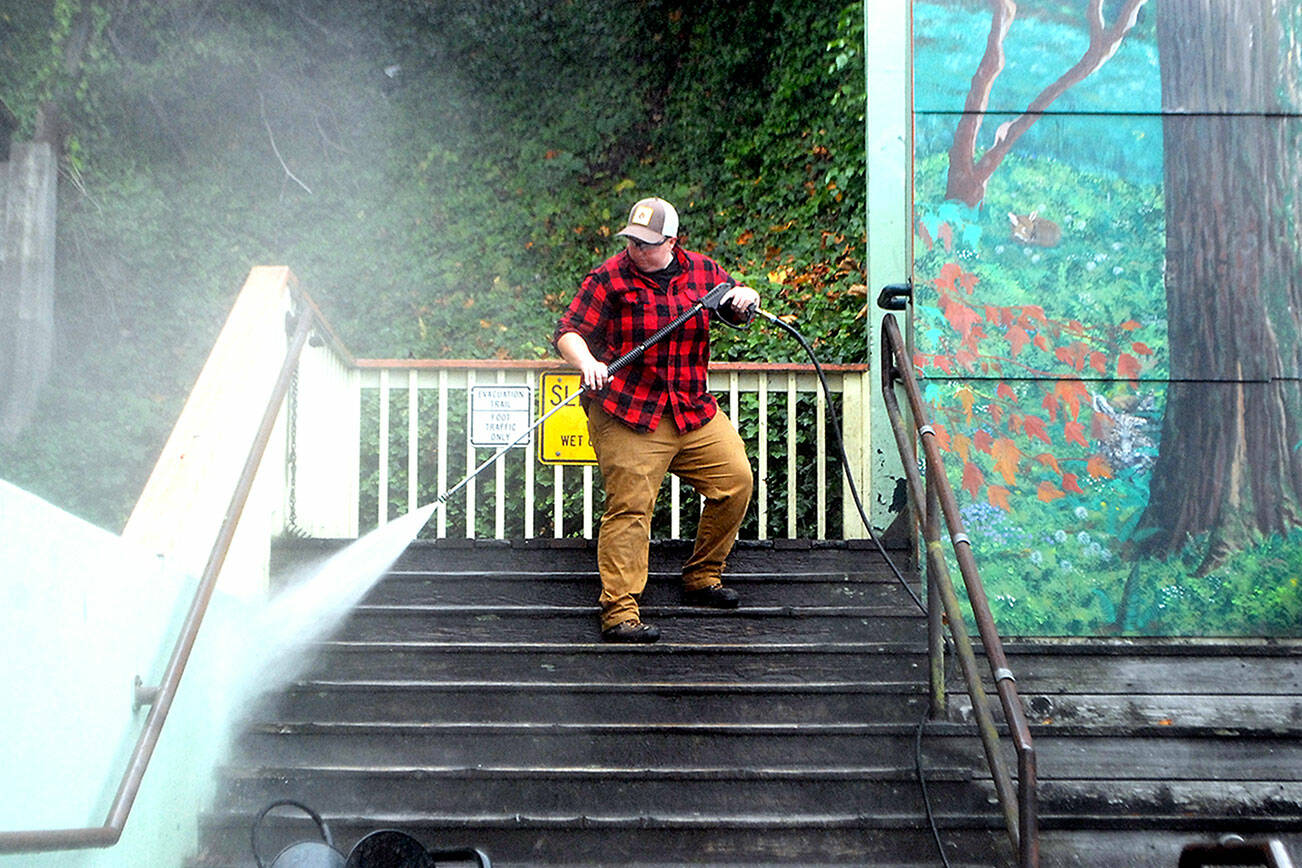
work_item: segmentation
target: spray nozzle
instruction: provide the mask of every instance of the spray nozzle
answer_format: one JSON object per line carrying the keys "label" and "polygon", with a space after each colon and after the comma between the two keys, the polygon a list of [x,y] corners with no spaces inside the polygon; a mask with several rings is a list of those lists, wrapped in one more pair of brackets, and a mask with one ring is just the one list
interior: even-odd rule
{"label": "spray nozzle", "polygon": [[731,305],[722,303],[724,298],[736,285],[734,281],[724,281],[713,287],[702,300],[705,307],[717,314],[721,321],[728,325],[739,329],[749,324],[754,318],[758,310],[758,304],[751,305],[739,314]]}

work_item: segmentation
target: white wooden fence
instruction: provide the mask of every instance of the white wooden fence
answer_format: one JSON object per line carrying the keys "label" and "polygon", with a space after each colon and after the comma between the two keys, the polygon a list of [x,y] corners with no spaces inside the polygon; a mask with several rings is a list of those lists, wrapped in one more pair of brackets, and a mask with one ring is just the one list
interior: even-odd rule
{"label": "white wooden fence", "polygon": [[[472,446],[468,423],[471,388],[477,385],[523,385],[535,394],[543,371],[565,369],[560,359],[532,361],[356,360],[357,400],[366,434],[359,447],[374,454],[374,474],[359,493],[375,511],[361,517],[363,528],[385,523],[397,513],[412,511],[459,482],[467,471],[492,455],[494,450]],[[862,524],[844,483],[829,486],[829,471],[839,477],[827,427],[830,418],[815,372],[810,365],[735,363],[715,363],[710,369],[710,386],[735,424],[750,419],[747,447],[756,464],[754,537],[826,538],[830,527],[854,537],[862,536]],[[437,538],[461,533],[468,537],[594,536],[594,468],[589,466],[540,465],[531,448],[503,457],[438,511],[430,524]],[[832,392],[839,393],[847,448],[857,479],[867,480],[867,460],[861,445],[866,424],[867,368],[861,365],[838,365],[825,369]],[[668,535],[680,537],[687,517],[694,520],[698,506],[684,498],[682,484],[672,474],[668,486]],[[566,507],[566,492],[583,491],[579,515]],[[812,448],[798,444],[798,431],[813,425]],[[486,520],[480,496],[492,499],[492,520]],[[797,483],[814,475],[812,496]],[[549,514],[539,515],[539,499],[551,499]],[[770,503],[781,503],[781,514],[772,514]]]}

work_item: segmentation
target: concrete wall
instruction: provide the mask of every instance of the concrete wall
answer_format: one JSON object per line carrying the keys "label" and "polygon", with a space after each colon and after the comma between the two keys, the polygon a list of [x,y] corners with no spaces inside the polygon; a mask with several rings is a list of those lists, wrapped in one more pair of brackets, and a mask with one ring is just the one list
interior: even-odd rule
{"label": "concrete wall", "polygon": [[[103,823],[148,709],[133,710],[133,678],[157,685],[196,584],[193,577],[166,570],[161,559],[0,480],[0,667],[9,692],[8,713],[0,717],[0,763],[5,769],[6,785],[0,789],[0,830],[93,828]],[[0,865],[118,866],[179,865],[195,850],[197,813],[210,796],[212,768],[225,742],[228,698],[232,695],[233,628],[246,624],[244,606],[218,591],[120,842],[110,849],[0,856]]]}

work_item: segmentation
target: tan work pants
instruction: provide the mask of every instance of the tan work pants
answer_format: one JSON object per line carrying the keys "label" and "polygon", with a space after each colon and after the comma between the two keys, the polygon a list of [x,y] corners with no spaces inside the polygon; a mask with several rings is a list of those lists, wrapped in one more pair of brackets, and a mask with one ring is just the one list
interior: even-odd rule
{"label": "tan work pants", "polygon": [[588,407],[588,430],[606,486],[606,508],[602,517],[598,545],[598,566],[603,587],[600,597],[602,630],[640,616],[636,596],[641,594],[647,582],[650,531],[654,504],[666,472],[673,472],[696,489],[705,500],[692,556],[683,568],[683,590],[694,590],[717,583],[733,546],[752,494],[753,478],[742,440],[721,408],[710,422],[695,431],[680,433],[666,416],[652,433],[637,432],[613,418],[594,403]]}

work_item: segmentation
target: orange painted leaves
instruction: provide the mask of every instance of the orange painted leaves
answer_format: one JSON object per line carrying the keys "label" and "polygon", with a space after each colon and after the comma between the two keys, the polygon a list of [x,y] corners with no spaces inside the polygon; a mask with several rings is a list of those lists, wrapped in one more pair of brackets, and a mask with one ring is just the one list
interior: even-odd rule
{"label": "orange painted leaves", "polygon": [[1068,442],[1075,443],[1084,448],[1088,448],[1088,442],[1085,436],[1083,423],[1075,421],[1067,421],[1064,425],[1064,434],[1065,438]]}
{"label": "orange painted leaves", "polygon": [[968,423],[971,424],[973,417],[973,409],[975,396],[971,388],[967,385],[963,385],[956,390],[955,395],[959,401],[965,416]]}
{"label": "orange painted leaves", "polygon": [[1058,380],[1054,387],[1053,394],[1070,409],[1072,419],[1078,419],[1081,403],[1088,400],[1089,396],[1088,389],[1083,381],[1075,379]]}
{"label": "orange painted leaves", "polygon": [[934,282],[937,287],[945,292],[954,293],[960,286],[965,294],[971,294],[975,286],[981,279],[975,274],[964,270],[961,265],[951,262],[942,266],[940,273]]}
{"label": "orange painted leaves", "polygon": [[978,497],[981,488],[984,484],[985,480],[984,475],[980,469],[973,462],[965,462],[963,469],[961,486],[963,490],[969,493],[974,500]]}
{"label": "orange painted leaves", "polygon": [[1113,478],[1113,469],[1108,461],[1099,455],[1094,455],[1089,458],[1086,466],[1087,472],[1091,477],[1098,478]]}
{"label": "orange painted leaves", "polygon": [[1044,502],[1049,502],[1065,496],[1064,492],[1053,486],[1052,482],[1046,481],[1041,481],[1037,488],[1037,495],[1038,499]]}
{"label": "orange painted leaves", "polygon": [[938,448],[944,451],[950,450],[951,446],[950,436],[947,430],[943,425],[933,423],[932,427]]}
{"label": "orange painted leaves", "polygon": [[957,434],[952,437],[953,450],[958,453],[965,462],[970,460],[970,452],[972,444],[971,440],[965,435],[961,434]]}
{"label": "orange painted leaves", "polygon": [[1017,357],[1031,340],[1029,333],[1019,325],[1014,324],[1006,331],[1005,336],[1010,348],[1010,354],[1013,358]]}
{"label": "orange painted leaves", "polygon": [[1022,453],[1014,441],[1009,438],[999,438],[992,443],[991,454],[995,459],[994,469],[998,472],[1007,485],[1013,485]]}
{"label": "orange painted leaves", "polygon": [[1031,416],[1026,416],[1023,420],[1023,429],[1027,436],[1040,440],[1047,445],[1052,445],[1052,442],[1046,430],[1046,425],[1045,421],[1037,417]]}
{"label": "orange painted leaves", "polygon": [[1063,475],[1057,458],[1051,454],[1046,452],[1035,456],[1035,460],[1041,464],[1050,468],[1060,475]]}

